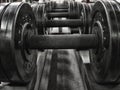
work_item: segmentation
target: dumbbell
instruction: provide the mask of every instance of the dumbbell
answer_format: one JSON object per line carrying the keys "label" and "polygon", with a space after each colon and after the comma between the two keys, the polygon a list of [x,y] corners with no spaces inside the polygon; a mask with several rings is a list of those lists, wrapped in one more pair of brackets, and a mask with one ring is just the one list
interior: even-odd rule
{"label": "dumbbell", "polygon": [[[120,51],[120,41],[119,37],[120,37],[119,33],[120,29],[120,9],[120,2],[118,2],[114,0],[98,0],[93,7],[92,17],[91,26],[91,32],[94,33],[98,34],[99,37],[103,39],[101,39],[101,43],[103,43],[104,47],[102,47],[101,46],[99,42],[99,46],[102,48],[100,48],[97,50],[90,50],[90,64],[87,66],[86,67],[87,78],[94,83],[96,83],[100,85],[108,88],[109,85],[119,85],[120,83]],[[91,81],[89,84],[92,85]],[[105,44],[106,42],[106,46]]]}
{"label": "dumbbell", "polygon": [[[18,2],[20,3],[12,3],[7,6],[4,13],[3,12],[2,18],[0,22],[1,22],[0,33],[0,56],[1,64],[2,68],[5,73],[5,77],[6,75],[7,79],[2,77],[1,81],[5,81],[10,82],[13,84],[17,85],[21,84],[23,85],[29,83],[30,81],[31,80],[36,68],[37,52],[36,50],[27,49],[25,44],[25,48],[22,40],[24,40],[31,36],[33,34],[37,35],[37,31],[35,27],[35,18],[31,8],[28,4]],[[0,72],[2,72],[1,70]],[[9,18],[10,17],[12,18]],[[29,31],[31,32],[28,32]],[[24,36],[25,34],[25,37]],[[27,34],[27,37],[26,36]]]}
{"label": "dumbbell", "polygon": [[[0,51],[1,65],[3,69],[4,70],[7,77],[7,79],[5,78],[2,80],[0,81],[7,81],[16,84],[24,84],[28,83],[31,79],[32,77],[36,66],[37,52],[33,50],[29,49],[26,48],[27,43],[28,44],[27,42],[24,48],[23,40],[27,39],[29,37],[31,37],[31,35],[37,34],[35,26],[35,18],[32,12],[32,10],[30,6],[28,4],[24,3],[11,3],[11,4],[7,6],[5,11],[3,14],[1,22],[0,37]],[[68,35],[68,39],[71,39],[71,35],[70,38]],[[31,32],[26,32],[26,30],[30,31]],[[63,46],[64,45],[59,46],[62,48]],[[45,36],[48,37],[50,36]],[[54,37],[53,35],[52,37]],[[31,39],[33,38],[29,38]],[[49,42],[48,40],[47,42]],[[44,48],[43,46],[42,48]],[[48,48],[47,46],[46,48]],[[51,46],[50,48],[52,48]],[[38,49],[40,49],[39,47]],[[9,18],[10,17],[12,18]],[[25,34],[25,37],[24,36]],[[26,36],[27,34],[27,37]],[[53,40],[54,42],[54,39]],[[8,53],[10,54],[7,54]]]}
{"label": "dumbbell", "polygon": [[[47,14],[48,19],[49,18],[53,18],[58,17],[59,18],[64,17],[74,19],[79,17],[79,15],[78,11],[79,13],[78,6],[77,2],[71,2],[65,7],[68,7],[68,9],[51,9],[51,13],[50,10]],[[54,11],[54,12],[53,13],[53,11]]]}
{"label": "dumbbell", "polygon": [[[104,43],[104,47],[102,47],[99,45],[101,48],[98,49],[100,50],[90,50],[90,54],[91,58],[90,57],[92,64],[88,69],[88,73],[89,77],[93,77],[91,78],[96,82],[100,84],[109,84],[109,83],[113,84],[117,83],[116,84],[120,82],[119,77],[118,79],[120,70],[119,63],[119,50],[118,52],[119,46],[119,22],[119,12],[120,14],[119,5],[120,4],[119,2],[111,1],[97,1],[94,6],[93,9],[92,15],[92,19],[90,29],[92,26],[92,32],[91,30],[87,33],[95,33],[99,36],[97,37],[100,37],[104,40],[101,40],[99,39],[101,43]],[[96,7],[100,6],[99,7],[99,8]],[[100,72],[97,72],[98,71]]]}
{"label": "dumbbell", "polygon": [[[75,17],[74,19],[81,19],[81,20],[84,25],[79,28],[71,28],[71,33],[75,34],[73,33],[79,33],[88,34],[90,29],[90,26],[91,22],[90,24],[91,20],[92,8],[94,4],[95,3],[89,3],[85,4],[87,3],[82,3],[74,2],[74,5],[73,6],[71,5],[73,7],[74,7],[72,11],[72,9],[68,11],[72,12],[72,14],[76,13],[76,16],[74,15],[76,18]],[[73,18],[71,15],[70,20],[71,18],[72,20]]]}
{"label": "dumbbell", "polygon": [[[89,33],[91,22],[90,24],[91,20],[92,8],[94,4],[95,3],[80,3],[76,2],[78,3],[75,2],[75,5],[74,5],[76,9],[74,9],[72,13],[77,12],[76,15],[77,13],[76,18],[77,20],[78,18],[81,19],[81,20],[84,25],[79,28],[71,28],[71,33],[79,33],[88,34]],[[70,19],[72,19],[71,17]],[[80,31],[81,31],[81,32],[80,33]]]}
{"label": "dumbbell", "polygon": [[[43,25],[45,24],[43,23],[47,21],[49,23],[46,24],[50,23],[53,24],[53,28],[56,24],[61,24],[62,28],[63,27],[65,26],[65,23],[68,24],[72,24],[70,23],[74,24],[78,25],[77,26],[79,25],[75,23],[77,22],[74,23],[74,21],[78,21],[79,20],[75,20],[72,22],[69,22],[69,20],[67,21],[54,21],[56,22],[52,21],[48,21],[47,20],[49,16],[48,15],[50,15],[49,12],[46,17],[46,13],[45,10],[44,5],[40,5],[38,4],[36,5],[32,5],[33,10],[35,14],[37,22],[37,24],[39,31],[38,30],[39,34],[44,33],[47,26]],[[69,13],[60,13],[62,14],[57,13],[53,13],[53,14],[51,12],[51,16],[52,14],[54,17],[54,15],[60,17],[58,16],[63,17],[63,14],[66,15],[70,16],[67,14]],[[85,28],[86,27],[88,27],[88,25],[84,22],[87,21],[85,22],[89,21],[85,19],[86,20],[82,19],[80,21],[82,20],[84,24],[86,24]],[[78,13],[77,18],[79,16],[80,19],[82,17],[82,15],[79,15],[79,8],[77,11]],[[71,31],[73,33],[77,31],[77,29],[75,30],[76,29],[72,30],[74,29],[72,27]],[[42,9],[38,6],[43,6]],[[88,10],[85,12],[84,11],[85,15]],[[73,13],[71,16],[75,16]],[[62,22],[64,25],[64,26],[63,26],[62,26]],[[75,26],[73,25],[73,26],[71,25],[70,28],[72,26],[73,27]],[[61,26],[59,25],[55,27]],[[88,30],[87,28],[86,33]],[[79,33],[79,28],[78,31]],[[41,11],[43,12],[40,12]],[[42,25],[44,26],[41,26]],[[69,27],[68,25],[67,26]]]}
{"label": "dumbbell", "polygon": [[[76,3],[75,7],[76,5],[76,9],[72,10],[74,11],[69,12],[65,13],[67,12],[57,13],[49,13],[48,12],[47,17],[51,18],[50,17],[54,18],[52,17],[70,17],[70,19],[76,18],[76,19],[80,18],[84,25],[82,27],[81,25],[82,32],[80,33],[88,34],[89,33],[91,18],[92,8],[94,4],[95,3],[86,3],[88,4],[84,3]],[[71,33],[79,33],[79,28],[71,28]]]}
{"label": "dumbbell", "polygon": [[[54,27],[68,27],[75,28],[82,27],[86,27],[86,24],[83,23],[82,19],[68,19],[66,20],[49,20],[39,21],[39,27],[47,28]],[[81,29],[82,33],[84,30],[85,29]],[[41,33],[41,31],[38,27],[38,31],[40,31]],[[73,30],[72,30],[73,32],[75,31]],[[87,32],[87,31],[86,30],[86,32]]]}
{"label": "dumbbell", "polygon": [[[49,21],[47,16],[46,16],[45,5],[44,4],[33,4],[33,5],[31,5],[32,8],[35,15],[37,23],[37,27],[39,29],[38,32],[39,34],[43,34],[45,31],[46,30],[47,26],[45,26],[45,23],[48,22],[47,24],[50,24],[51,23],[51,24],[54,23],[55,25],[53,25],[53,28],[54,26],[57,27],[57,26],[60,26],[60,25],[55,26],[56,24],[62,24],[63,23],[65,27],[65,23],[67,24],[69,24],[69,20],[64,22],[61,19],[61,23],[60,23],[60,21],[56,21],[54,22],[54,20],[52,21],[52,20]],[[72,24],[76,24],[76,22],[75,21],[77,21],[77,20],[73,20],[73,23]],[[75,26],[73,25],[72,27]],[[71,20],[72,21],[72,20]],[[71,23],[71,22],[70,22]],[[75,22],[75,23],[74,22]],[[62,25],[61,25],[62,26]],[[49,27],[49,26],[48,26]],[[52,26],[51,26],[52,27]]]}
{"label": "dumbbell", "polygon": [[[38,28],[38,32],[44,32],[46,31],[46,28],[61,27],[64,27],[77,28],[84,26],[81,20],[82,19],[69,19],[65,20],[48,20],[40,21],[39,23],[39,27],[45,28],[41,31],[42,30]],[[73,29],[75,30],[70,30],[75,32],[78,30]],[[45,31],[43,31],[43,30],[44,30]]]}
{"label": "dumbbell", "polygon": [[[35,18],[31,8],[28,4],[22,3],[11,3],[6,9],[2,17],[1,23],[0,40],[0,53],[1,63],[6,74],[7,75],[10,82],[18,82],[25,83],[30,81],[33,75],[36,64],[37,53],[36,52],[37,49],[69,49],[86,50],[90,50],[91,64],[88,73],[90,77],[94,77],[95,82],[100,83],[119,83],[119,79],[118,77],[120,72],[118,71],[120,70],[119,63],[119,32],[119,15],[116,13],[119,13],[119,4],[114,1],[115,2],[105,1],[97,1],[93,7],[94,11],[92,16],[91,29],[91,30],[89,34],[67,35],[38,35],[36,31],[35,22]],[[117,6],[117,7],[113,9],[111,5]],[[98,69],[99,72],[98,72],[94,69]],[[95,8],[99,6],[97,5],[101,6],[99,8]],[[113,10],[116,9],[116,11]],[[113,12],[115,13],[110,13]]]}

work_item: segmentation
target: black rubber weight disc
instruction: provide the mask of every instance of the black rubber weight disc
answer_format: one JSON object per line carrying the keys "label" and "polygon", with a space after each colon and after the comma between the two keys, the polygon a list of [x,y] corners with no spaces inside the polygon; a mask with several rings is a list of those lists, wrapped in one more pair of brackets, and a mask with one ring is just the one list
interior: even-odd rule
{"label": "black rubber weight disc", "polygon": [[[1,63],[1,60],[0,60],[0,81],[8,81],[7,77],[7,78]],[[1,25],[1,19],[2,19],[2,16],[5,10],[9,4],[9,3],[2,3],[0,4],[0,25]],[[0,30],[1,33],[0,34],[3,32]],[[0,55],[0,58],[2,55]],[[0,35],[0,36],[2,36]]]}
{"label": "black rubber weight disc", "polygon": [[[93,8],[92,23],[92,29],[91,33],[98,32],[100,44],[97,50],[91,50],[90,52],[91,58],[91,62],[90,71],[88,71],[89,77],[92,77],[93,80],[98,83],[103,84],[108,84],[112,83],[116,84],[120,82],[120,64],[119,41],[119,28],[120,20],[118,15],[120,15],[119,12],[120,14],[117,4],[113,1],[111,2],[106,0],[106,1],[101,0],[100,2],[100,0],[96,2]],[[101,32],[101,35],[99,35],[100,34]]]}
{"label": "black rubber weight disc", "polygon": [[44,34],[44,31],[43,26],[42,28],[40,24],[42,24],[40,22],[44,20],[45,16],[44,13],[45,15],[45,5],[43,4],[35,3],[31,5],[32,8],[35,16],[37,25],[38,33],[40,34]]}
{"label": "black rubber weight disc", "polygon": [[84,34],[88,34],[89,33],[90,23],[91,19],[90,21],[91,17],[91,12],[93,11],[89,9],[93,9],[90,7],[92,6],[85,3],[82,3],[80,11],[81,11],[80,16],[81,20],[82,18],[83,24],[86,26],[81,27],[83,35]]}
{"label": "black rubber weight disc", "polygon": [[[24,3],[17,2],[15,3],[11,3],[6,9],[3,15],[1,23],[1,30],[6,32],[2,34],[3,38],[2,38],[5,43],[4,44],[5,48],[6,46],[6,52],[1,57],[1,62],[9,80],[12,83],[20,83],[24,84],[29,82],[31,79],[33,75],[36,68],[37,52],[33,50],[29,50],[29,52],[26,50],[21,49],[20,45],[22,37],[23,28],[26,23],[27,23],[33,27],[35,26],[35,17],[32,11],[32,9],[28,4]],[[33,34],[37,34],[35,33],[34,33],[36,29],[33,29]],[[3,51],[5,51],[4,49]]]}

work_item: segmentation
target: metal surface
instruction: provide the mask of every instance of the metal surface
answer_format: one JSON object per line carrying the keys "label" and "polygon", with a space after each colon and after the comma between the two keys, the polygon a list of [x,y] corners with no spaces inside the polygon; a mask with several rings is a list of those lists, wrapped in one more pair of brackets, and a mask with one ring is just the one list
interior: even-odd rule
{"label": "metal surface", "polygon": [[47,13],[47,17],[50,18],[69,18],[74,19],[79,15],[77,13],[69,12],[61,12],[59,13]]}
{"label": "metal surface", "polygon": [[47,13],[47,17],[50,18],[56,18],[54,17],[60,18],[64,17],[68,18],[70,15],[69,14],[71,13],[66,12],[62,12],[58,13],[54,12],[56,13]]}
{"label": "metal surface", "polygon": [[[17,2],[15,3],[11,3],[6,9],[2,17],[1,24],[0,30],[1,28],[0,36],[1,34],[0,41],[0,51],[1,63],[5,72],[9,82],[11,82],[11,86],[12,84],[19,85],[19,84],[22,85],[27,84],[31,79],[36,68],[36,66],[37,52],[33,50],[28,50],[24,49],[23,41],[23,37],[26,32],[30,30],[32,32],[28,34],[30,35],[34,35],[35,33],[34,29],[35,23],[35,18],[32,12],[31,13],[32,9],[28,4],[24,3]],[[33,27],[32,28],[32,31],[31,29],[29,26]]]}
{"label": "metal surface", "polygon": [[53,9],[49,12],[68,12],[68,9]]}
{"label": "metal surface", "polygon": [[93,34],[94,35],[90,34],[92,35],[81,35],[77,34],[79,35],[39,35],[30,37],[28,40],[26,40],[27,43],[25,44],[29,47],[27,48],[34,49],[77,49],[81,50],[93,48],[97,48],[98,45],[97,36]]}
{"label": "metal surface", "polygon": [[68,19],[66,20],[51,20],[41,21],[41,26],[46,27],[79,27],[83,25],[83,24],[80,19]]}

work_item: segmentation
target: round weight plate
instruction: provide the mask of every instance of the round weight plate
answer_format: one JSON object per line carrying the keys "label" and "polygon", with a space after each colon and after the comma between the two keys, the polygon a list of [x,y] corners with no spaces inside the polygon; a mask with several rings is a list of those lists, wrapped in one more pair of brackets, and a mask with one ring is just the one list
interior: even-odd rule
{"label": "round weight plate", "polygon": [[[74,19],[79,19],[80,17],[80,10],[79,5],[82,3],[74,2],[74,9],[71,14],[73,14],[74,13],[73,17],[71,18]],[[80,33],[81,33],[81,31],[80,27],[76,28],[70,28],[71,30],[71,34]],[[72,16],[73,15],[71,15],[71,16]]]}
{"label": "round weight plate", "polygon": [[30,29],[32,28],[26,29],[26,30],[31,32],[31,34],[27,33],[28,35],[35,34],[36,34],[35,25],[35,19],[34,15],[32,11],[32,9],[28,4],[24,3],[17,2],[15,3],[11,3],[6,9],[2,17],[1,24],[1,30],[5,32],[3,34],[2,32],[2,37],[0,37],[0,41],[1,39],[3,41],[4,49],[6,46],[6,50],[2,50],[0,51],[4,51],[4,55],[0,55],[1,57],[1,62],[9,80],[9,82],[17,84],[17,83],[24,84],[29,83],[33,75],[36,68],[37,52],[33,50],[28,50],[23,44],[23,32],[25,32],[24,27],[25,29],[26,24],[30,24],[29,25],[34,28]]}
{"label": "round weight plate", "polygon": [[[6,8],[9,4],[10,3],[0,3],[0,21],[1,21],[2,16]],[[2,22],[0,22],[0,23],[1,23]]]}
{"label": "round weight plate", "polygon": [[82,33],[86,33],[86,28],[88,28],[87,25],[87,15],[88,15],[86,3],[83,3],[82,6],[83,7],[81,11],[81,16],[83,23],[83,25],[85,26],[81,27],[82,31]]}
{"label": "round weight plate", "polygon": [[78,19],[80,15],[79,14],[79,6],[78,2],[74,2],[74,7],[72,13],[74,13],[74,17],[73,15],[74,19]]}
{"label": "round weight plate", "polygon": [[100,84],[108,84],[113,83],[111,84],[119,83],[120,81],[119,76],[120,78],[120,61],[119,44],[120,44],[119,39],[119,33],[120,25],[119,27],[120,21],[119,16],[120,11],[118,5],[113,1],[106,1],[100,0],[96,2],[93,8],[92,20],[92,24],[91,33],[96,33],[98,36],[99,40],[99,44],[98,48],[94,50],[90,50],[90,54],[91,64],[88,73],[90,78],[91,77],[96,82]]}
{"label": "round weight plate", "polygon": [[[71,0],[68,5],[68,10],[69,14],[72,14],[73,8],[73,2]],[[68,17],[71,18],[73,17]]]}
{"label": "round weight plate", "polygon": [[90,9],[92,9],[92,5],[84,3],[83,2],[81,6],[80,4],[80,18],[82,21],[84,25],[85,26],[81,27],[82,33],[84,34],[88,34],[89,32],[90,25],[91,19],[91,14],[92,10]]}
{"label": "round weight plate", "polygon": [[88,18],[87,16],[88,20],[87,19],[88,23],[88,30],[86,31],[89,31],[85,33],[88,33],[90,32],[90,28],[92,19],[92,12],[94,4],[95,3],[88,3]]}
{"label": "round weight plate", "polygon": [[73,1],[71,1],[71,3],[70,1],[68,5],[69,9],[68,7],[69,17],[71,19],[78,19],[79,17],[79,9],[78,11],[79,7],[78,9],[79,4],[77,2]]}
{"label": "round weight plate", "polygon": [[[4,81],[4,82],[8,81],[8,79],[5,73],[1,63],[1,58],[0,61],[0,81]],[[1,26],[1,22],[2,16],[5,10],[9,4],[10,3],[1,3],[0,6],[0,24]],[[2,30],[0,30],[1,34],[2,32]],[[1,54],[2,54],[2,53],[1,52]]]}
{"label": "round weight plate", "polygon": [[44,34],[44,28],[40,26],[42,25],[40,25],[41,23],[39,22],[44,21],[45,17],[45,5],[44,4],[34,3],[36,4],[32,4],[31,6],[33,10],[36,20],[38,32],[38,34]]}
{"label": "round weight plate", "polygon": [[88,34],[90,30],[91,21],[92,17],[91,18],[92,11],[93,3],[88,3],[90,4],[86,4],[86,20],[85,25],[86,23],[85,28],[85,34]]}

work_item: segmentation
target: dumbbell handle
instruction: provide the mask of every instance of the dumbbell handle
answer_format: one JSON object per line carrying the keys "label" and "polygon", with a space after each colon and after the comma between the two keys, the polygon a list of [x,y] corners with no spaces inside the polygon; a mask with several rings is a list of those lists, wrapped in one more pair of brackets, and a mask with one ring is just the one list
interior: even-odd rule
{"label": "dumbbell handle", "polygon": [[97,48],[98,44],[98,40],[96,35],[94,34],[81,34],[83,35],[77,34],[79,35],[37,35],[33,36],[27,40],[26,41],[27,48],[28,47],[31,49],[75,49],[84,50],[94,48],[94,49]]}
{"label": "dumbbell handle", "polygon": [[59,18],[66,17],[67,18],[71,17],[72,18],[76,18],[78,16],[77,13],[64,12],[56,12],[58,13],[55,12],[53,13],[47,13],[47,17],[50,18],[57,18],[55,17]]}
{"label": "dumbbell handle", "polygon": [[58,17],[59,18],[64,17],[68,18],[70,15],[70,13],[68,12],[61,12],[57,13],[47,13],[47,17],[49,18],[53,18]]}
{"label": "dumbbell handle", "polygon": [[50,12],[68,12],[68,9],[51,9],[53,10],[49,11]]}
{"label": "dumbbell handle", "polygon": [[83,26],[83,24],[81,20],[82,19],[68,19],[66,20],[51,20],[41,21],[40,24],[41,25],[44,27],[78,27]]}

